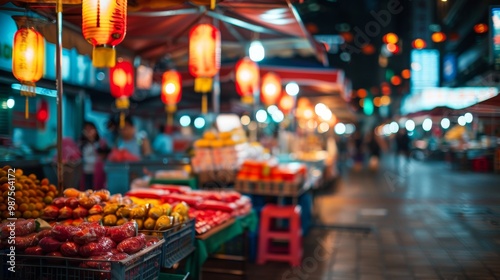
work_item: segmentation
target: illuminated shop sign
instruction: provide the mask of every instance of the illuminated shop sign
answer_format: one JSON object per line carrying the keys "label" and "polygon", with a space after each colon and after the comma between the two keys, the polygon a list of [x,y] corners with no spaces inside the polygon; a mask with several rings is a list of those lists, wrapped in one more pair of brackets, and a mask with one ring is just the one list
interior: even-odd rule
{"label": "illuminated shop sign", "polygon": [[438,107],[446,107],[452,109],[463,109],[496,96],[498,95],[499,89],[495,87],[476,87],[450,88],[443,87],[441,88],[428,88],[421,91],[413,93],[403,100],[401,110],[401,114],[408,114],[423,111],[431,110]]}
{"label": "illuminated shop sign", "polygon": [[492,61],[495,66],[495,69],[499,70],[500,68],[500,6],[496,6],[498,7],[492,7],[491,10],[491,34],[491,53]]}
{"label": "illuminated shop sign", "polygon": [[431,49],[424,49],[420,50],[411,50],[411,76],[410,80],[412,91],[417,91],[426,88],[439,86],[439,51]]}

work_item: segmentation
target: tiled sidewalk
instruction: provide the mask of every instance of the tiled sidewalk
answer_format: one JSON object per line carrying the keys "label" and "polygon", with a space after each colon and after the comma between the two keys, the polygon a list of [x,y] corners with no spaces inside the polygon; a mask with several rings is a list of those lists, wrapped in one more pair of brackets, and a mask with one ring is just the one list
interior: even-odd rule
{"label": "tiled sidewalk", "polygon": [[[491,174],[458,173],[451,170],[443,163],[425,163],[413,162],[405,173],[395,172],[388,168],[377,171],[363,171],[345,175],[334,193],[316,196],[315,209],[318,226],[311,230],[304,242],[305,254],[301,267],[292,269],[287,264],[269,263],[263,266],[251,265],[249,279],[365,279],[369,280],[386,279],[437,279],[448,280],[471,279],[500,279],[500,176]],[[371,228],[370,234],[358,229]]]}

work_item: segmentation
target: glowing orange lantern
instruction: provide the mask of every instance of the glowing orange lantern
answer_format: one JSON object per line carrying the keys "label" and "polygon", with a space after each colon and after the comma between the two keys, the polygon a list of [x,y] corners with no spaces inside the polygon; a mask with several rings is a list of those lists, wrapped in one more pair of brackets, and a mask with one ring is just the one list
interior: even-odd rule
{"label": "glowing orange lantern", "polygon": [[267,72],[262,79],[261,98],[262,102],[267,106],[271,105],[276,104],[280,96],[282,87],[280,77],[276,74],[271,72]]}
{"label": "glowing orange lantern", "polygon": [[129,108],[129,97],[133,95],[134,89],[134,70],[133,66],[130,62],[126,61],[119,61],[115,66],[110,69],[110,89],[112,96],[116,98],[115,104],[118,109],[122,111],[120,115],[120,126],[123,126],[124,122],[124,115],[123,111]]}
{"label": "glowing orange lantern", "polygon": [[219,72],[220,67],[221,38],[219,29],[209,24],[200,24],[191,29],[189,36],[189,71],[192,76],[195,77],[195,92],[199,92],[203,93],[202,100],[202,113],[206,115],[208,105],[206,93],[212,89],[212,78]]}
{"label": "glowing orange lantern", "polygon": [[94,46],[93,53],[93,66],[98,68],[101,67],[111,67],[115,66],[116,60],[115,61],[116,53],[115,46],[122,42],[126,34],[127,20],[127,0],[82,0],[82,32],[85,39]]}
{"label": "glowing orange lantern", "polygon": [[436,43],[440,43],[445,41],[446,39],[446,35],[442,32],[436,32],[431,35],[431,37],[432,41]]}
{"label": "glowing orange lantern", "polygon": [[401,83],[402,82],[400,77],[396,75],[392,77],[391,78],[391,83],[395,86],[399,86]]}
{"label": "glowing orange lantern", "polygon": [[483,23],[479,23],[479,24],[474,25],[474,32],[480,34],[486,33],[488,30],[488,25],[487,25]]}
{"label": "glowing orange lantern", "polygon": [[418,49],[424,49],[426,47],[426,43],[423,39],[417,38],[419,39],[415,39],[412,44],[413,48]]}
{"label": "glowing orange lantern", "polygon": [[181,80],[181,76],[176,70],[170,70],[163,73],[162,79],[161,98],[162,102],[166,105],[165,108],[168,116],[167,119],[168,127],[171,127],[173,123],[173,114],[176,110],[176,104],[181,100],[182,92]]}
{"label": "glowing orange lantern", "polygon": [[279,102],[278,106],[281,111],[285,114],[286,114],[290,113],[293,108],[295,104],[295,102],[294,97],[291,96],[285,93],[283,93]]}
{"label": "glowing orange lantern", "polygon": [[257,64],[249,58],[246,57],[237,62],[235,71],[236,89],[239,95],[242,96],[242,102],[249,104],[253,103],[253,98],[254,92],[258,89],[259,83],[259,68]]}
{"label": "glowing orange lantern", "polygon": [[411,77],[411,73],[409,69],[405,69],[401,72],[401,76],[405,79],[409,79]]}
{"label": "glowing orange lantern", "polygon": [[42,35],[32,27],[24,26],[22,22],[17,22],[20,24],[19,29],[15,34],[12,52],[12,72],[16,79],[20,81],[23,86],[21,91],[21,95],[26,97],[25,118],[27,119],[29,115],[29,102],[28,97],[32,97],[36,95],[35,90],[35,83],[42,78],[44,67],[44,59],[45,55],[44,46],[44,39]]}
{"label": "glowing orange lantern", "polygon": [[399,37],[396,34],[392,33],[386,33],[388,34],[384,35],[382,39],[385,44],[395,44],[399,41]]}

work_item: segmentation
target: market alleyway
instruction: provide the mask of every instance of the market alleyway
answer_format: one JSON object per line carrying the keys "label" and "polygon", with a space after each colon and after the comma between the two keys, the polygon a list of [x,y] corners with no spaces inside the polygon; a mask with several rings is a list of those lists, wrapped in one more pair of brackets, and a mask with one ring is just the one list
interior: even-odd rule
{"label": "market alleyway", "polygon": [[364,280],[393,279],[438,279],[449,280],[472,279],[500,279],[500,175],[475,173],[451,170],[450,166],[442,162],[412,162],[404,172],[397,172],[394,168],[394,159],[384,160],[379,171],[346,172],[334,190],[326,190],[324,194],[318,194],[315,198],[316,222],[304,242],[305,255],[301,267],[294,269],[283,263],[268,263],[263,266],[249,265],[249,280],[278,279],[360,279]]}

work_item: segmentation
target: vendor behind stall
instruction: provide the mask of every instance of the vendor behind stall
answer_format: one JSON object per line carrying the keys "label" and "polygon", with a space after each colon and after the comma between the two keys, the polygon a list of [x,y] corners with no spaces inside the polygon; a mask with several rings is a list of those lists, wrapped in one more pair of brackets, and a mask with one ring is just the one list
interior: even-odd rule
{"label": "vendor behind stall", "polygon": [[120,130],[120,135],[117,146],[120,149],[124,149],[134,155],[138,157],[148,157],[151,153],[151,148],[150,143],[148,139],[145,135],[141,135],[137,134],[132,118],[128,115],[125,119],[124,126]]}
{"label": "vendor behind stall", "polygon": [[164,125],[160,125],[159,129],[159,133],[156,137],[153,143],[153,148],[155,152],[159,155],[167,155],[172,153],[173,151],[173,142],[172,137],[167,133],[173,129],[169,127],[167,132]]}

